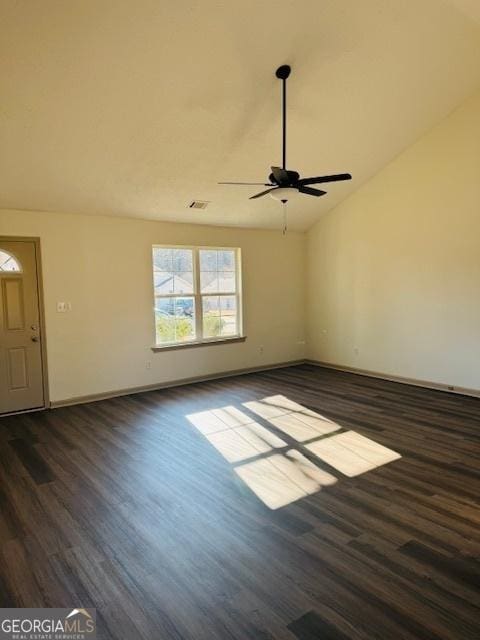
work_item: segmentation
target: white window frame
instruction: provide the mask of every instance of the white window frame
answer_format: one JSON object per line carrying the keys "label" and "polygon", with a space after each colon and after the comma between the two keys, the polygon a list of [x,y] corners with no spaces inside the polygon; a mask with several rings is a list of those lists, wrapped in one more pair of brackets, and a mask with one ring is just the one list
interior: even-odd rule
{"label": "white window frame", "polygon": [[[154,337],[155,343],[151,349],[156,351],[219,343],[244,341],[245,337],[243,333],[243,301],[241,248],[237,247],[202,246],[156,244],[152,246],[152,265]],[[193,255],[192,265],[193,269],[193,293],[178,293],[155,295],[154,249],[178,249],[191,250]],[[190,340],[156,343],[156,331],[155,310],[157,298],[180,298],[178,297],[194,298],[195,328],[195,336]],[[235,271],[236,291],[218,293],[214,292],[202,293],[200,281],[200,250],[215,251],[235,251]],[[208,337],[203,337],[203,297],[236,297],[236,319],[237,333],[232,335]]]}

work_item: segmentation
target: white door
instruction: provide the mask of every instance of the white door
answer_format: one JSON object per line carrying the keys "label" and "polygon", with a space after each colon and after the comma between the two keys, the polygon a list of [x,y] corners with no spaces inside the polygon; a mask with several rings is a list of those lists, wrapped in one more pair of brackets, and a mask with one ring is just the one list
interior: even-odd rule
{"label": "white door", "polygon": [[39,304],[36,246],[32,241],[0,241],[0,414],[10,412],[35,408],[44,406],[43,377]]}

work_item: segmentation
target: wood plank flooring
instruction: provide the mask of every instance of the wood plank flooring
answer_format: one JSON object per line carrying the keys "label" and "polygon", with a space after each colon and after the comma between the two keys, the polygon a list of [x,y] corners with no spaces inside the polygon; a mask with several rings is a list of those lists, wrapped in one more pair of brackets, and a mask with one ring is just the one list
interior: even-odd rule
{"label": "wood plank flooring", "polygon": [[[125,640],[373,640],[459,640],[480,638],[479,577],[480,400],[304,365],[0,419],[0,603],[2,607],[97,607],[98,638]],[[318,467],[335,475],[337,482],[277,510],[269,509],[235,473],[235,466],[226,460],[185,416],[230,405],[242,410],[243,403],[279,393],[336,422],[344,430],[351,430],[399,453],[402,458],[352,478],[317,460]],[[279,435],[265,419],[257,422]]]}

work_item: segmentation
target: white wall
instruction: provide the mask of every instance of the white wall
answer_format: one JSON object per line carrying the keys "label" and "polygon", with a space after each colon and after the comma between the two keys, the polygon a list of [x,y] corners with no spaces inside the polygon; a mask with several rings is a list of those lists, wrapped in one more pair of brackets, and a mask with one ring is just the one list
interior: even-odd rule
{"label": "white wall", "polygon": [[308,233],[307,341],[309,358],[383,373],[480,390],[480,94],[479,92],[351,196],[321,219]]}
{"label": "white wall", "polygon": [[[40,237],[43,266],[50,393],[53,402],[76,397],[243,368],[254,367],[304,358],[304,234],[289,233],[284,237],[280,231],[251,230],[151,222],[119,218],[0,210],[0,235]],[[150,348],[154,341],[151,259],[151,245],[160,243],[241,247],[242,251],[246,342],[153,353]],[[56,313],[56,301],[71,301],[71,313]],[[151,361],[151,370],[145,367]]]}

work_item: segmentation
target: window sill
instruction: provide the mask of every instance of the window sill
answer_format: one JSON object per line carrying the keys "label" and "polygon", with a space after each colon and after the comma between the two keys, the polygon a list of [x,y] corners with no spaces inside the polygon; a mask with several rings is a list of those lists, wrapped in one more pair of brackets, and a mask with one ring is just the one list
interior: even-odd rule
{"label": "window sill", "polygon": [[231,337],[219,338],[200,340],[202,341],[193,341],[181,343],[160,345],[155,345],[151,347],[152,352],[157,352],[181,349],[197,347],[212,346],[221,344],[243,342],[247,339],[247,336],[233,336]]}

